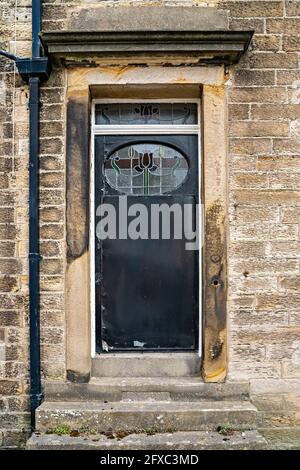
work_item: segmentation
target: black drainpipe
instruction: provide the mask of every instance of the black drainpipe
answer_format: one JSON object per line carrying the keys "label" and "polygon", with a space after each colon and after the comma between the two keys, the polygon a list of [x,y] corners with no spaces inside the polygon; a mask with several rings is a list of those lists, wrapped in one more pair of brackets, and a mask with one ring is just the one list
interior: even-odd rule
{"label": "black drainpipe", "polygon": [[32,58],[20,58],[4,51],[0,51],[0,55],[15,61],[19,72],[23,80],[29,84],[29,257],[29,317],[30,339],[30,396],[31,426],[34,431],[35,425],[35,410],[40,404],[43,398],[41,383],[40,354],[40,294],[39,277],[40,259],[41,259],[39,247],[39,138],[40,82],[48,79],[50,74],[50,63],[48,57],[42,56],[42,48],[39,36],[41,29],[42,0],[32,0]]}
{"label": "black drainpipe", "polygon": [[[33,76],[29,78],[29,316],[30,338],[30,390],[31,424],[33,430],[35,427],[35,411],[43,399],[41,383],[40,352],[40,287],[39,282],[40,260],[39,233],[39,139],[40,83],[40,77]],[[36,59],[40,57],[40,40],[38,35],[41,30],[41,0],[32,0],[32,58]]]}

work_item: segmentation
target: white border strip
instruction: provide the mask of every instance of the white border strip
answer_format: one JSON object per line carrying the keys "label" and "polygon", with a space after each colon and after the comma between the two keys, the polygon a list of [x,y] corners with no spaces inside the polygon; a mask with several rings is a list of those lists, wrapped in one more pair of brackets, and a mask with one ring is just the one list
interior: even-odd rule
{"label": "white border strip", "polygon": [[[147,135],[154,134],[158,135],[187,134],[198,134],[198,181],[199,203],[201,200],[202,161],[201,130],[201,112],[200,99],[147,99],[143,100],[137,99],[94,99],[92,102],[92,121],[91,144],[90,177],[90,277],[91,292],[90,296],[91,302],[91,355],[93,359],[96,355],[96,309],[95,288],[91,288],[95,285],[95,201],[94,195],[95,189],[94,173],[95,141],[95,135]],[[130,102],[139,103],[165,103],[176,103],[180,102],[189,103],[196,103],[198,107],[198,125],[121,125],[117,126],[107,125],[95,125],[95,104],[100,103],[132,103]],[[198,353],[200,358],[202,355],[202,251],[199,249],[199,277],[198,308],[199,312],[198,329]],[[203,223],[202,204],[199,204],[200,212],[199,217],[199,221],[201,228],[201,234],[203,234]]]}
{"label": "white border strip", "polygon": [[197,135],[199,131],[198,125],[172,125],[168,126],[164,125],[153,125],[149,124],[144,126],[138,125],[95,125],[91,128],[95,135],[99,134],[104,135],[130,135],[141,134],[145,135],[158,134],[195,134]]}

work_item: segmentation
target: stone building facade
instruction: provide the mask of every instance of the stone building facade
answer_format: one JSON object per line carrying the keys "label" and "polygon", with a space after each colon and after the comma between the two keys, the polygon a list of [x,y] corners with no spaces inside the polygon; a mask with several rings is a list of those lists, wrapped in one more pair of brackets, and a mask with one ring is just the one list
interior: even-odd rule
{"label": "stone building facade", "polygon": [[[43,4],[42,32],[75,30],[80,19],[101,16],[105,9],[116,10],[121,7],[144,9],[163,6],[213,9],[228,12],[228,30],[255,30],[254,36],[248,50],[236,65],[219,65],[204,73],[195,69],[206,89],[207,103],[211,100],[211,114],[220,93],[225,107],[212,118],[211,127],[203,124],[204,134],[215,144],[220,139],[225,159],[223,176],[216,173],[216,192],[224,185],[227,221],[220,235],[227,249],[227,332],[226,371],[219,380],[228,382],[249,383],[251,398],[266,426],[299,424],[300,374],[300,273],[299,269],[300,163],[300,81],[299,64],[300,2],[296,0],[198,0],[142,1],[45,0]],[[66,146],[70,135],[78,139],[76,132],[67,126],[67,104],[83,95],[98,74],[102,81],[111,85],[134,83],[134,72],[124,63],[99,63],[86,65],[75,63],[67,69],[58,62],[53,63],[50,79],[41,85],[40,194],[40,245],[42,257],[40,278],[41,352],[42,382],[61,383],[76,379],[76,374],[88,375],[87,362],[91,359],[84,356],[82,344],[91,333],[89,317],[89,295],[81,285],[89,283],[89,254],[84,245],[82,230],[88,220],[80,181],[76,182],[76,169],[73,178],[67,175]],[[0,444],[7,447],[23,444],[30,430],[29,400],[28,257],[28,87],[21,79],[13,62],[0,57],[0,234]],[[31,56],[31,0],[5,0],[0,2],[1,30],[1,48],[24,57]],[[190,75],[179,67],[168,67],[167,71],[178,84],[188,83]],[[74,309],[74,303],[82,307],[82,317],[78,320],[66,312]],[[225,136],[216,135],[221,119],[224,123]],[[89,122],[80,115],[79,127]],[[82,338],[78,333],[76,321],[80,323]],[[71,150],[77,156],[79,151],[74,145]],[[67,226],[72,218],[73,227]]]}

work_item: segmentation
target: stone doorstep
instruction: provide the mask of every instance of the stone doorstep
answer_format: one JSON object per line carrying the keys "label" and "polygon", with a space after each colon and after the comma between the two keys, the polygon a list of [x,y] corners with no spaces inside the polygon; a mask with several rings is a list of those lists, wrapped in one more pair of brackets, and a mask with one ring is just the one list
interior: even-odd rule
{"label": "stone doorstep", "polygon": [[173,378],[151,377],[124,378],[108,377],[101,378],[92,378],[89,383],[54,382],[48,381],[45,384],[45,393],[46,401],[78,401],[82,400],[89,401],[97,400],[120,401],[172,401],[227,400],[249,400],[249,382],[204,383],[200,377],[185,377]]}
{"label": "stone doorstep", "polygon": [[269,444],[269,447],[274,450],[300,450],[300,427],[295,426],[293,427],[285,427],[281,426],[277,428],[264,428],[260,429],[262,436],[266,439]]}
{"label": "stone doorstep", "polygon": [[257,425],[257,409],[249,401],[231,401],[165,402],[124,402],[120,401],[107,403],[99,401],[51,402],[45,401],[36,411],[36,429],[40,432],[45,432],[50,429],[59,426],[68,426],[72,429],[78,429],[82,427],[101,432],[112,430],[134,431],[153,430],[157,432],[180,431],[197,431],[216,430],[218,426],[227,426],[238,430],[255,429]]}
{"label": "stone doorstep", "polygon": [[180,432],[149,435],[143,434],[132,434],[122,439],[109,439],[105,436],[101,435],[72,437],[68,436],[59,436],[51,434],[33,434],[27,442],[26,447],[27,450],[258,450],[267,448],[267,441],[255,430],[240,432],[235,432],[231,435],[226,436],[216,432],[201,431],[195,432]]}
{"label": "stone doorstep", "polygon": [[186,352],[168,353],[114,353],[97,355],[92,361],[92,377],[122,377],[126,378],[131,377],[179,377],[200,375],[201,367],[201,360],[198,354],[194,352]]}

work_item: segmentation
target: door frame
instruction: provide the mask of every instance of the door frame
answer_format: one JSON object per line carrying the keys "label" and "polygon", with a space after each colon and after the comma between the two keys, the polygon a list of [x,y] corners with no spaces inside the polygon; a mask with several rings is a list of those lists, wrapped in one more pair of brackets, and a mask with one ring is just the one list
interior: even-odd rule
{"label": "door frame", "polygon": [[[91,322],[91,358],[97,357],[96,348],[96,307],[95,284],[95,183],[94,179],[95,161],[95,136],[100,135],[154,135],[175,135],[177,134],[198,135],[198,201],[200,213],[199,216],[199,228],[201,236],[200,247],[198,258],[198,342],[196,351],[201,359],[202,355],[203,340],[202,315],[202,292],[203,288],[202,279],[202,244],[204,226],[203,221],[202,198],[202,148],[201,144],[202,138],[201,131],[202,127],[201,104],[200,98],[190,99],[179,98],[159,99],[135,99],[120,98],[116,99],[93,99],[91,105],[91,143],[90,147],[91,151],[90,160],[90,226],[90,296]],[[156,103],[196,103],[198,112],[198,124],[193,125],[95,125],[95,104],[100,103]]]}

